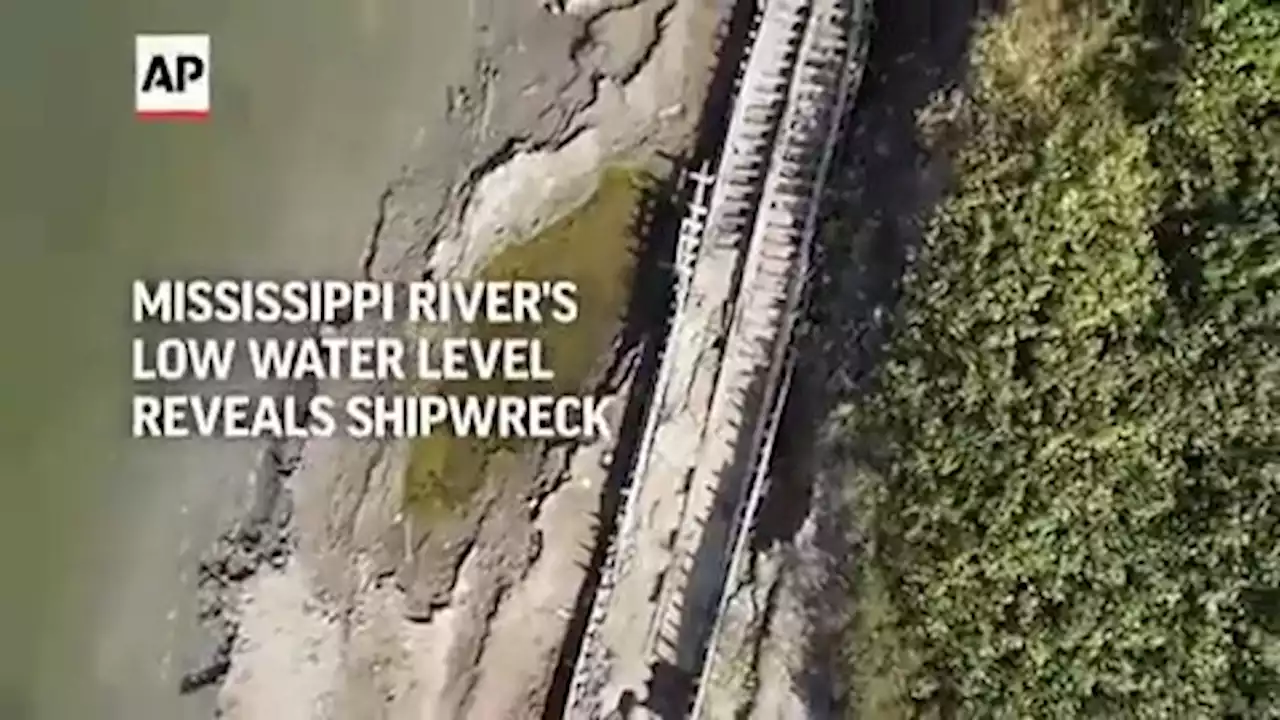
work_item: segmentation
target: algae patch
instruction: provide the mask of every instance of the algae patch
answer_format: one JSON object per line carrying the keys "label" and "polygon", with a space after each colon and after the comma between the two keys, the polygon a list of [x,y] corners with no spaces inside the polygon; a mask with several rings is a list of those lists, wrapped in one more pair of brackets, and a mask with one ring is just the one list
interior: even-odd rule
{"label": "algae patch", "polygon": [[[501,395],[571,394],[582,390],[618,330],[631,292],[637,246],[636,221],[648,183],[647,175],[635,169],[612,168],[602,173],[596,190],[581,206],[524,243],[515,244],[495,256],[477,275],[476,280],[569,280],[577,283],[580,312],[575,323],[535,326],[491,326],[480,322],[465,332],[486,339],[508,336],[540,336],[556,379],[546,382],[466,381],[449,384],[449,392],[457,394]],[[410,512],[429,520],[447,517],[466,504],[491,473],[500,473],[531,442],[457,437],[446,432],[414,440],[406,478],[406,499]]]}

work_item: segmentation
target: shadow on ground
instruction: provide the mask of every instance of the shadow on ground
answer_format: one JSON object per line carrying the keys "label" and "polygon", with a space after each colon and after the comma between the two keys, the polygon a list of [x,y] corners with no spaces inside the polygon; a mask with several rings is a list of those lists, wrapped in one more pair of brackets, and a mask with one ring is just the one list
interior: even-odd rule
{"label": "shadow on ground", "polygon": [[793,538],[811,511],[817,521],[818,559],[797,548],[786,561],[804,570],[785,592],[799,593],[808,615],[804,670],[794,678],[796,690],[808,705],[810,718],[841,717],[843,704],[839,672],[843,618],[847,616],[849,592],[840,579],[851,554],[849,523],[840,510],[841,480],[819,442],[822,425],[836,405],[854,398],[877,360],[899,292],[899,284],[930,213],[945,191],[947,172],[945,158],[932,156],[922,143],[917,117],[936,95],[962,85],[975,20],[995,8],[989,0],[877,0],[867,68],[847,122],[829,188],[817,266],[822,270],[814,291],[808,327],[799,347],[800,366],[784,418],[775,461],[775,482],[763,509],[755,543],[761,550]]}

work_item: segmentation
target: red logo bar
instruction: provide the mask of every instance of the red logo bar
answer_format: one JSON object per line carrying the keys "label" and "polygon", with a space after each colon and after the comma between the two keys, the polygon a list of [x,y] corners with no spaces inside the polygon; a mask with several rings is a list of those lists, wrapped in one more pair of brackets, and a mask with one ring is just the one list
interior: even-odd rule
{"label": "red logo bar", "polygon": [[138,120],[153,122],[161,122],[165,121],[176,122],[203,122],[209,119],[209,111],[139,111],[135,113]]}

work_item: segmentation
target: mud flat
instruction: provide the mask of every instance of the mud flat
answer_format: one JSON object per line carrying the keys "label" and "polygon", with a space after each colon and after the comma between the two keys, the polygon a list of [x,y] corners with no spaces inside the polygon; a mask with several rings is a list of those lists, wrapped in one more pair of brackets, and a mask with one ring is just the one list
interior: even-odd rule
{"label": "mud flat", "polygon": [[[268,450],[254,510],[228,529],[201,564],[202,608],[214,636],[204,656],[186,670],[184,690],[215,697],[222,717],[315,720],[358,718],[540,718],[593,547],[611,449],[603,444],[545,448],[483,485],[463,511],[425,526],[405,506],[403,479],[412,454],[408,443],[373,444],[334,439]],[[588,199],[604,167],[617,161],[666,172],[662,154],[683,151],[692,135],[711,66],[717,11],[696,0],[540,3],[475,1],[470,12],[478,50],[472,77],[447,91],[449,110],[464,170],[443,189],[422,155],[413,156],[381,192],[359,273],[370,279],[389,280],[470,276],[504,248],[532,236]],[[600,393],[625,395],[631,361],[605,354],[593,384]],[[320,388],[296,388],[302,394],[320,389],[340,399],[354,388],[327,382]],[[386,328],[347,326],[325,331],[369,336]]]}

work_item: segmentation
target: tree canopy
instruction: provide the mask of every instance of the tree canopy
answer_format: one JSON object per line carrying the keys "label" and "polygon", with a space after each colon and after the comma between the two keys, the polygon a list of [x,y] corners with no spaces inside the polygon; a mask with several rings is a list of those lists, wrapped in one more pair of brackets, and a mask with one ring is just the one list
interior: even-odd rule
{"label": "tree canopy", "polygon": [[1280,710],[1280,329],[1280,4],[1263,0],[1225,0],[1184,8],[1172,0],[1090,3],[1023,0],[986,27],[974,49],[972,86],[961,118],[963,143],[954,155],[955,188],[935,216],[908,275],[890,346],[869,395],[843,408],[843,433],[855,447],[874,448],[875,480],[862,490],[867,544],[857,575],[858,613],[874,602],[893,608],[855,632],[862,663],[896,665],[905,714],[950,717],[1275,717]]}

